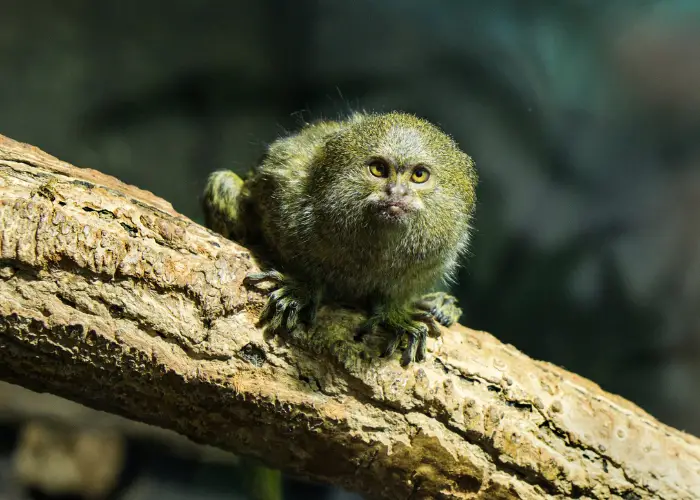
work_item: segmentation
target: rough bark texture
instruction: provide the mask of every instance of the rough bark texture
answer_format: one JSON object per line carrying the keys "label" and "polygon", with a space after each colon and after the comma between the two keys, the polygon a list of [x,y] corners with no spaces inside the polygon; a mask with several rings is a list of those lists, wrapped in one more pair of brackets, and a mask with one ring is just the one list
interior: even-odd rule
{"label": "rough bark texture", "polygon": [[378,338],[355,342],[352,331],[362,317],[352,311],[322,309],[316,329],[291,338],[267,338],[253,321],[265,297],[242,286],[242,278],[256,266],[248,252],[176,213],[166,201],[93,170],[75,168],[31,147],[0,137],[0,378],[32,389],[46,391],[101,409],[182,433],[196,441],[263,458],[266,463],[313,479],[335,483],[375,498],[700,498],[700,440],[664,425],[624,399],[602,391],[597,385],[548,363],[533,360],[486,333],[457,326],[430,343],[428,361],[403,369],[396,360],[377,359]]}

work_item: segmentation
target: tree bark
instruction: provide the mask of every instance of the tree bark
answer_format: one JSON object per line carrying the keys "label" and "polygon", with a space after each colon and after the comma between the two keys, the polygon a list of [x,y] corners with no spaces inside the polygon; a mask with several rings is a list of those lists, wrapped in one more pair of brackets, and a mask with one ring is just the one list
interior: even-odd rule
{"label": "tree bark", "polygon": [[700,498],[700,440],[664,425],[628,401],[604,391],[591,382],[545,362],[535,361],[486,333],[457,326],[430,340],[428,361],[402,369],[397,359],[378,359],[379,337],[354,340],[354,328],[362,320],[361,313],[325,307],[312,330],[286,338],[268,336],[254,324],[265,295],[242,286],[242,278],[257,266],[247,250],[176,213],[170,204],[151,194],[93,170],[73,167],[35,148],[0,136],[0,379],[181,433],[194,441],[261,458],[266,464],[312,479],[333,483],[373,498],[647,498],[682,499]]}

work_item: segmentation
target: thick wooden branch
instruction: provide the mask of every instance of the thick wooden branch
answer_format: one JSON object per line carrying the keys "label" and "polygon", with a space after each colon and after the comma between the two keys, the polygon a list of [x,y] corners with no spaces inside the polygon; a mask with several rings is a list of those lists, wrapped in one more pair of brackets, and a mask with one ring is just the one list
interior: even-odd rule
{"label": "thick wooden branch", "polygon": [[428,361],[402,369],[397,359],[377,359],[378,338],[355,342],[352,329],[362,320],[358,312],[323,309],[316,329],[291,338],[266,338],[253,321],[265,297],[242,286],[242,279],[255,265],[248,252],[176,213],[166,201],[93,170],[75,168],[31,147],[0,137],[0,378],[32,389],[50,392],[103,410],[179,432],[196,441],[261,458],[269,464],[300,475],[337,484],[375,498],[648,498],[681,499],[700,498],[700,440],[664,425],[624,399],[602,391],[597,385],[552,365],[532,360],[486,333],[459,326],[430,341]]}

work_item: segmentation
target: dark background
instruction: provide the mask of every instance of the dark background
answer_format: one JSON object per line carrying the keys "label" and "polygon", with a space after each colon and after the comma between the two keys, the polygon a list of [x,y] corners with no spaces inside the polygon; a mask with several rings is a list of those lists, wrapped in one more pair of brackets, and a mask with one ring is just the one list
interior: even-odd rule
{"label": "dark background", "polygon": [[[692,0],[577,0],[407,1],[184,1],[4,1],[0,1],[0,133],[35,145],[73,164],[95,168],[164,197],[180,212],[202,223],[198,199],[207,175],[222,166],[246,172],[268,143],[305,120],[335,116],[353,109],[410,111],[441,124],[476,161],[481,180],[472,252],[454,288],[464,307],[463,324],[490,332],[532,356],[564,366],[637,403],[665,423],[700,435],[700,225],[700,4]],[[162,482],[157,498],[211,497],[216,479],[185,479],[175,471]],[[143,463],[137,475],[142,482],[156,473]],[[167,460],[165,450],[151,462]]]}

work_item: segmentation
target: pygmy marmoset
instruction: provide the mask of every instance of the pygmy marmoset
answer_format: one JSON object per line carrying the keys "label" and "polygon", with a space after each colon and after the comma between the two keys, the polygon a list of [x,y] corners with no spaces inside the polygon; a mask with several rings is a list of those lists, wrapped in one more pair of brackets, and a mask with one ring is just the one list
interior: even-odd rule
{"label": "pygmy marmoset", "polygon": [[433,124],[410,114],[395,112],[384,114],[356,113],[343,121],[322,121],[304,126],[299,132],[271,143],[259,165],[244,180],[228,170],[214,172],[207,181],[203,202],[208,227],[245,245],[261,248],[267,271],[246,276],[246,283],[270,281],[276,284],[259,319],[275,332],[290,332],[301,323],[312,324],[320,301],[366,307],[370,314],[360,329],[369,331],[379,327],[391,336],[383,355],[392,355],[404,337],[409,340],[402,359],[403,364],[425,359],[427,333],[439,334],[438,322],[448,327],[462,315],[454,297],[441,292],[427,293],[442,279],[450,279],[469,240],[470,222],[474,209],[477,177],[472,160],[452,139]]}

